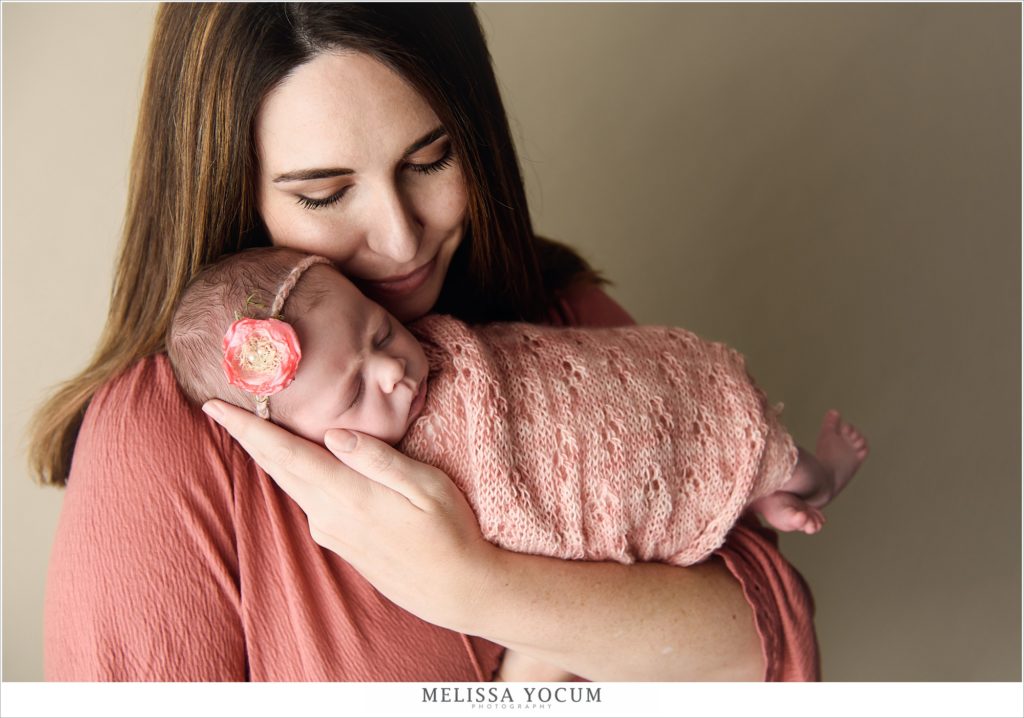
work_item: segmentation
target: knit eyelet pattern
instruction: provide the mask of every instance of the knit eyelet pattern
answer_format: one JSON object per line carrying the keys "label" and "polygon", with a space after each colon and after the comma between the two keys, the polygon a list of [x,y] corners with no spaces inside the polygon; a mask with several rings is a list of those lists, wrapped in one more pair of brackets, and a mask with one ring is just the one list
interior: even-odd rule
{"label": "knit eyelet pattern", "polygon": [[778,489],[792,473],[798,449],[778,418],[783,405],[772,406],[747,371],[742,354],[680,328],[638,327],[586,329],[503,323],[471,327],[450,317],[432,315],[410,326],[425,348],[430,369],[426,407],[398,447],[406,454],[443,470],[467,497],[486,539],[508,550],[570,559],[665,562],[683,566],[699,562],[720,546],[747,503]]}

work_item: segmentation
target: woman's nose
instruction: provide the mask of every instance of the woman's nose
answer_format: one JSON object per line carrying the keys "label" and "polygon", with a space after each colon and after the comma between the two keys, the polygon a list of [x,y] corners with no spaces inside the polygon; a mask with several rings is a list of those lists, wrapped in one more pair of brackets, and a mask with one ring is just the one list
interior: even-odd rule
{"label": "woman's nose", "polygon": [[420,240],[421,226],[415,215],[411,200],[403,195],[400,187],[393,183],[389,186],[381,188],[378,201],[371,210],[376,216],[371,219],[371,227],[367,237],[368,246],[376,253],[388,257],[397,264],[409,263],[416,257]]}
{"label": "woman's nose", "polygon": [[382,391],[387,394],[392,393],[397,385],[401,383],[405,376],[406,363],[404,359],[399,357],[385,356],[380,356],[376,363],[376,367],[377,379]]}

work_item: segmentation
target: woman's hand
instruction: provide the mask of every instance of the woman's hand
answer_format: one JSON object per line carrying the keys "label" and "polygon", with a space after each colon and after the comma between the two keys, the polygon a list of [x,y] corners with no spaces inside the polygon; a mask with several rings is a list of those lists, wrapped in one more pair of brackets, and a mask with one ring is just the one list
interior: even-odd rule
{"label": "woman's hand", "polygon": [[472,624],[473,613],[483,606],[498,549],[483,539],[476,519],[464,496],[442,471],[413,460],[375,438],[345,430],[331,430],[324,436],[328,451],[248,412],[217,400],[208,402],[202,409],[226,429],[307,515],[312,539],[347,560],[381,593],[406,610],[431,623],[460,631]]}

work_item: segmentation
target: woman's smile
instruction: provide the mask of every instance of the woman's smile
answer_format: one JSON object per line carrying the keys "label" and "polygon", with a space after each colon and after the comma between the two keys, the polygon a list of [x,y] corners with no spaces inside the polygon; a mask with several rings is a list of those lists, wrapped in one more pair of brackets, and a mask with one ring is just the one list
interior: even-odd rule
{"label": "woman's smile", "polygon": [[403,275],[397,275],[379,280],[356,280],[357,284],[368,294],[378,297],[382,295],[386,296],[401,297],[414,292],[421,287],[432,274],[436,266],[436,257],[417,268]]}

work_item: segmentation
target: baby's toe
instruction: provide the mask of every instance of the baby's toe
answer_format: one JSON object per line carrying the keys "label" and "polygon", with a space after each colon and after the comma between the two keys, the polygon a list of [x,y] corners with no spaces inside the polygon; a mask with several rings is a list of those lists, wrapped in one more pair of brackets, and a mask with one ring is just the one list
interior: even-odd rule
{"label": "baby's toe", "polygon": [[808,534],[814,534],[821,530],[825,521],[824,515],[816,509],[811,508],[808,513],[806,522],[804,525],[804,532]]}

